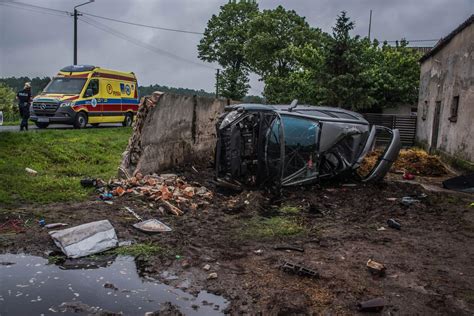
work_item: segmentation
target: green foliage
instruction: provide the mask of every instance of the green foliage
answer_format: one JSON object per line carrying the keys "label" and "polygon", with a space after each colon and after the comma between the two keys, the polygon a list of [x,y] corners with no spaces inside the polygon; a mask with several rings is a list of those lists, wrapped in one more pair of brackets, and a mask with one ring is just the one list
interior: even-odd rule
{"label": "green foliage", "polygon": [[[18,205],[24,203],[44,203],[83,200],[90,196],[91,190],[80,187],[80,179],[87,176],[107,179],[116,175],[117,169],[120,162],[121,153],[125,150],[131,132],[131,128],[116,128],[112,129],[58,130],[48,130],[39,132],[19,133],[2,132],[0,136],[0,192],[0,205]],[[39,172],[37,176],[32,176],[25,172],[26,166]]]}
{"label": "green foliage", "polygon": [[13,89],[15,94],[19,91],[23,89],[25,82],[31,82],[32,96],[36,95],[40,93],[50,81],[52,79],[49,77],[41,77],[43,78],[37,77],[31,78],[25,76],[21,77],[16,77],[0,78],[0,83],[3,83]]}
{"label": "green foliage", "polygon": [[203,36],[198,46],[199,59],[209,62],[216,62],[224,69],[219,79],[219,91],[223,96],[234,99],[239,99],[243,98],[248,90],[248,70],[249,66],[245,57],[244,46],[249,37],[248,24],[258,13],[258,5],[252,1],[241,1],[237,2],[230,2],[220,7],[220,11],[218,15],[213,15],[209,20]]}
{"label": "green foliage", "polygon": [[4,83],[0,83],[0,109],[4,114],[5,115],[10,115],[16,112],[16,108],[15,103],[16,93],[9,87],[5,84]]}

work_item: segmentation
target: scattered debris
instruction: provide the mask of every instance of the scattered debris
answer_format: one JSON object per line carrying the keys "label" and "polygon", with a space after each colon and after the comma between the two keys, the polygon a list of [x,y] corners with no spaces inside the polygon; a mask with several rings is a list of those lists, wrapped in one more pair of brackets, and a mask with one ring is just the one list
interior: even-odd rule
{"label": "scattered debris", "polygon": [[391,228],[399,230],[401,230],[401,224],[395,220],[394,219],[390,219],[388,220],[387,221],[387,225]]}
{"label": "scattered debris", "polygon": [[474,203],[473,201],[470,205],[470,207],[474,207]]}
{"label": "scattered debris", "polygon": [[288,245],[279,245],[274,247],[275,250],[289,250],[301,252],[304,252],[304,249],[300,247]]}
{"label": "scattered debris", "polygon": [[97,179],[85,178],[83,179],[81,179],[80,182],[81,186],[85,188],[88,187],[96,187],[97,185]]}
{"label": "scattered debris", "polygon": [[413,204],[416,203],[420,202],[421,201],[410,196],[406,196],[402,198],[400,203],[403,205],[408,206]]}
{"label": "scattered debris", "polygon": [[382,227],[377,228],[377,231],[385,231],[386,229],[386,228],[382,226]]}
{"label": "scattered debris", "polygon": [[142,221],[143,219],[135,212],[130,208],[128,207],[124,207],[128,212],[134,216],[137,220]]}
{"label": "scattered debris", "polygon": [[114,197],[113,196],[111,193],[107,192],[105,193],[103,193],[99,195],[99,197],[100,199],[105,201],[106,200],[110,200]]}
{"label": "scattered debris", "polygon": [[387,201],[396,201],[399,199],[395,197],[389,197],[391,198],[386,198]]}
{"label": "scattered debris", "polygon": [[57,231],[53,231],[49,233],[55,243],[68,258],[78,258],[105,251],[117,246],[118,242],[115,230],[108,220],[101,220]]}
{"label": "scattered debris", "polygon": [[205,264],[207,265],[204,265],[203,269],[206,271],[209,271],[211,267],[209,264]]}
{"label": "scattered debris", "polygon": [[264,252],[263,249],[257,249],[259,250],[255,250],[254,253],[258,255],[264,254],[262,253]]}
{"label": "scattered debris", "polygon": [[385,275],[386,267],[382,264],[371,259],[369,259],[366,265],[370,273],[374,275],[383,276]]}
{"label": "scattered debris", "polygon": [[442,183],[444,188],[457,191],[472,193],[474,192],[474,173],[470,173],[470,174],[454,177],[446,180]]}
{"label": "scattered debris", "polygon": [[381,298],[376,298],[361,302],[357,304],[358,310],[361,312],[377,312],[382,311],[385,305],[385,301]]}
{"label": "scattered debris", "polygon": [[12,220],[8,220],[5,222],[0,224],[0,233],[11,233],[9,232],[16,233],[20,233],[25,232],[24,225],[27,224],[18,219],[10,219]]}
{"label": "scattered debris", "polygon": [[44,226],[45,228],[50,229],[60,227],[68,226],[68,224],[64,223],[53,223],[45,225]]}
{"label": "scattered debris", "polygon": [[156,219],[150,219],[135,224],[132,226],[139,230],[143,232],[150,233],[167,232],[172,230],[172,229],[160,221]]}
{"label": "scattered debris", "polygon": [[[185,214],[181,207],[185,207],[185,209],[196,210],[200,207],[208,204],[208,200],[213,199],[213,193],[203,186],[194,182],[191,184],[186,182],[183,177],[173,174],[160,174],[162,175],[153,174],[145,176],[137,172],[134,176],[126,179],[114,180],[109,182],[108,186],[112,189],[110,198],[112,194],[119,197],[130,194],[133,194],[145,197],[151,201],[161,204],[161,211],[166,210],[171,213],[178,216]],[[107,199],[109,196],[103,196]],[[103,193],[102,196],[108,193]]]}
{"label": "scattered debris", "polygon": [[104,204],[105,203],[109,205],[113,205],[115,203],[113,201],[109,200],[104,200]]}
{"label": "scattered debris", "polygon": [[131,246],[133,243],[133,241],[131,240],[126,240],[124,241],[120,241],[118,244],[119,247],[127,246]]}
{"label": "scattered debris", "polygon": [[217,273],[215,272],[211,273],[210,273],[207,278],[209,280],[213,279],[217,279],[218,277]]}
{"label": "scattered debris", "polygon": [[319,278],[319,273],[311,269],[304,267],[300,265],[288,262],[285,262],[281,267],[281,269],[285,272],[302,276],[305,276],[313,278]]}
{"label": "scattered debris", "polygon": [[415,176],[411,173],[405,170],[402,176],[403,179],[406,180],[414,180]]}
{"label": "scattered debris", "polygon": [[43,227],[47,224],[46,223],[45,219],[40,219],[38,222],[38,224],[42,227]]}
{"label": "scattered debris", "polygon": [[33,176],[35,176],[39,173],[37,171],[30,168],[25,168],[25,171],[29,174]]}
{"label": "scattered debris", "polygon": [[358,185],[354,183],[346,183],[341,185],[343,187],[355,187]]}

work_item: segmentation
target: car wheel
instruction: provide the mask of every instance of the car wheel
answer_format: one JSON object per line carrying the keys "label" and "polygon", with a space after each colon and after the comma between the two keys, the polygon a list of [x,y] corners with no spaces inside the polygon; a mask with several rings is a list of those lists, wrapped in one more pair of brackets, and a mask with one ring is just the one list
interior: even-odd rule
{"label": "car wheel", "polygon": [[90,124],[94,127],[98,127],[99,125],[99,123],[92,123]]}
{"label": "car wheel", "polygon": [[75,128],[80,129],[85,128],[88,122],[88,119],[86,114],[82,112],[81,112],[77,114],[75,119],[74,126]]}
{"label": "car wheel", "polygon": [[41,122],[35,122],[35,125],[40,129],[44,129],[48,127],[49,125],[49,123]]}
{"label": "car wheel", "polygon": [[131,113],[126,113],[125,116],[124,120],[122,124],[124,127],[128,127],[132,126],[133,120],[133,114]]}

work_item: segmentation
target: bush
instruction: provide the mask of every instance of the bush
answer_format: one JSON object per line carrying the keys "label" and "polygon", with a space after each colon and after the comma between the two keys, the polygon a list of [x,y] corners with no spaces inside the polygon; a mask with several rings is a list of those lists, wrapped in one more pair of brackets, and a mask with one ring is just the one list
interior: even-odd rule
{"label": "bush", "polygon": [[6,118],[8,117],[12,117],[15,113],[16,115],[17,109],[15,99],[16,95],[14,91],[9,87],[2,83],[0,83],[0,111],[4,112],[4,117]]}

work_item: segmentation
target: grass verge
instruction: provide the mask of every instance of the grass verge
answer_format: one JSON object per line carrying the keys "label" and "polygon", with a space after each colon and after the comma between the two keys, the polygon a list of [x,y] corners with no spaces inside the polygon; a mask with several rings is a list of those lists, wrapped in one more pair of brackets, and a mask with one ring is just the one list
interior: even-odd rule
{"label": "grass verge", "polygon": [[[38,132],[19,133],[13,132],[0,132],[0,205],[12,206],[27,203],[46,203],[85,200],[90,193],[90,189],[85,189],[80,186],[80,179],[86,176],[99,177],[106,179],[116,175],[118,165],[131,133],[131,128],[106,128],[102,129],[68,130],[50,130]],[[39,172],[36,176],[32,176],[25,172],[26,166]]]}
{"label": "grass verge", "polygon": [[300,222],[298,218],[274,216],[270,218],[258,217],[259,216],[249,219],[251,220],[243,222],[239,236],[244,239],[268,239],[280,237],[285,237],[299,235],[305,233],[306,229]]}

